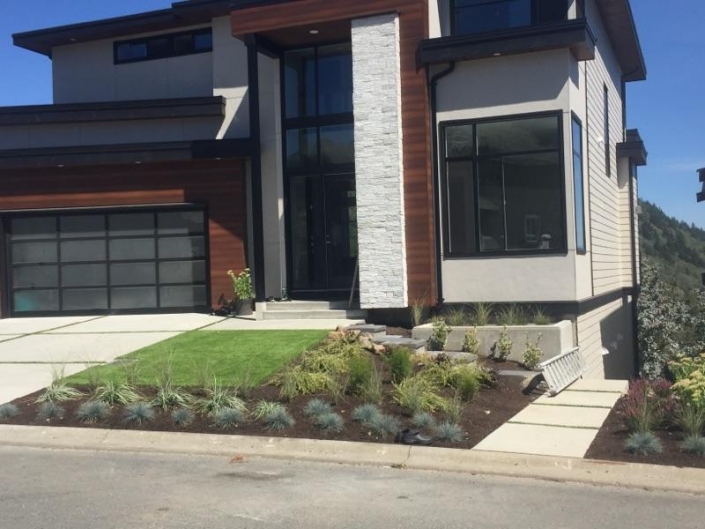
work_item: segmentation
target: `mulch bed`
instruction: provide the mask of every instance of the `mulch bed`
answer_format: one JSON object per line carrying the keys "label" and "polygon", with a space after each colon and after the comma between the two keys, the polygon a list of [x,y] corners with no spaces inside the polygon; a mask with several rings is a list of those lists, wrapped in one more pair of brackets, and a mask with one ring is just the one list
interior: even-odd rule
{"label": "mulch bed", "polygon": [[679,448],[683,438],[681,431],[669,430],[655,432],[663,445],[663,453],[644,456],[631,454],[625,451],[624,445],[629,433],[625,427],[622,415],[620,401],[611,412],[588,451],[586,457],[590,459],[637,463],[686,467],[705,468],[705,457],[701,457],[682,452]]}
{"label": "mulch bed", "polygon": [[[251,435],[338,440],[362,442],[389,442],[393,440],[375,437],[368,429],[350,419],[351,411],[362,402],[355,397],[345,396],[333,409],[345,418],[345,428],[341,433],[328,435],[315,428],[303,412],[305,405],[317,395],[300,396],[285,405],[296,421],[293,427],[282,432],[269,431],[261,424],[251,419],[235,428],[223,430],[212,425],[212,419],[198,415],[189,427],[178,427],[174,425],[169,412],[158,411],[154,421],[140,426],[127,426],[122,419],[123,409],[117,406],[108,420],[94,425],[84,424],[76,419],[75,412],[89,398],[60,404],[67,410],[62,420],[53,420],[49,423],[38,423],[36,417],[39,406],[35,402],[40,392],[33,394],[14,401],[20,411],[19,415],[6,421],[5,424],[97,428],[197,433]],[[474,400],[466,405],[462,419],[460,423],[466,433],[464,441],[453,445],[435,441],[434,446],[470,449],[533,401],[537,397],[524,395],[521,386],[521,377],[499,377],[497,387],[483,389]],[[278,400],[279,388],[267,385],[251,391],[245,396],[248,407],[253,408],[259,400]],[[404,416],[400,407],[392,402],[390,397],[385,397],[381,410],[402,419],[403,427],[410,427],[410,418]],[[141,392],[148,401],[154,393],[153,388],[141,388]],[[391,386],[385,382],[385,394],[391,390]],[[89,388],[78,388],[89,394]],[[326,395],[318,395],[326,400]]]}

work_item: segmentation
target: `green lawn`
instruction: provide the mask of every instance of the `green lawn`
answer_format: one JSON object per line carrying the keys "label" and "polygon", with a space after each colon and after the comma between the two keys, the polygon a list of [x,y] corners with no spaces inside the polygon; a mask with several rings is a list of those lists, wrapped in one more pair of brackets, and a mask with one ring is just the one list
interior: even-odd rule
{"label": "green lawn", "polygon": [[[236,384],[244,379],[253,384],[262,383],[288,363],[298,357],[301,353],[317,344],[327,335],[327,331],[308,330],[304,331],[197,331],[186,333],[122,357],[116,364],[98,366],[68,378],[67,383],[79,385],[97,381],[114,380],[124,381],[126,376],[126,364],[136,366],[133,373],[138,385],[153,385],[158,376],[170,361],[174,383],[181,386],[195,386],[202,384],[206,370],[217,377],[218,381],[225,385]],[[119,362],[125,360],[135,360],[136,362]]]}

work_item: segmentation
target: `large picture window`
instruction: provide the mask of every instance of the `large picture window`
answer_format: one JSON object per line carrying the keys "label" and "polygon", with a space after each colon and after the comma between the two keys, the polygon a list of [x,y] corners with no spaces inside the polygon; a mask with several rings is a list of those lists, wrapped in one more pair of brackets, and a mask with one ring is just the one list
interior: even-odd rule
{"label": "large picture window", "polygon": [[477,122],[456,122],[442,125],[445,144],[444,196],[444,229],[446,254],[450,256],[467,256],[488,254],[525,253],[556,253],[565,251],[564,174],[562,159],[562,133],[561,118],[559,114],[544,115]]}
{"label": "large picture window", "polygon": [[451,0],[452,6],[454,35],[463,35],[515,28],[561,21],[567,18],[568,5],[567,0]]}

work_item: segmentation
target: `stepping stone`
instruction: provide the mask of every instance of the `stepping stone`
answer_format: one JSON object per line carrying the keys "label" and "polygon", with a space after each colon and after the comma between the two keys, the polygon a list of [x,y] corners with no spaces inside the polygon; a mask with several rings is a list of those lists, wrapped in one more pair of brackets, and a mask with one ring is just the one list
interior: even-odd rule
{"label": "stepping stone", "polygon": [[607,418],[611,410],[608,408],[579,408],[567,406],[542,406],[530,405],[510,420],[509,423],[516,423],[577,428],[599,429]]}
{"label": "stepping stone", "polygon": [[473,450],[551,456],[583,458],[597,434],[599,429],[588,429],[507,423],[494,432],[473,449]]}
{"label": "stepping stone", "polygon": [[577,381],[567,388],[565,391],[578,391],[597,392],[616,393],[625,394],[628,392],[629,382],[625,380],[608,380],[586,379],[582,379]]}
{"label": "stepping stone", "polygon": [[466,363],[468,364],[476,362],[478,357],[477,355],[471,353],[461,352],[446,352],[447,356],[453,361],[459,363]]}
{"label": "stepping stone", "polygon": [[594,408],[612,408],[620,398],[622,394],[616,393],[609,393],[578,391],[564,391],[555,397],[543,396],[537,399],[534,403],[535,405],[558,406],[585,407]]}
{"label": "stepping stone", "polygon": [[357,325],[352,325],[346,328],[346,331],[357,331],[364,335],[369,335],[374,338],[381,338],[386,336],[387,327],[382,325],[362,324],[355,324]]}
{"label": "stepping stone", "polygon": [[407,347],[416,353],[425,352],[426,345],[426,341],[398,336],[390,336],[386,335],[378,338],[373,338],[373,342],[389,347]]}

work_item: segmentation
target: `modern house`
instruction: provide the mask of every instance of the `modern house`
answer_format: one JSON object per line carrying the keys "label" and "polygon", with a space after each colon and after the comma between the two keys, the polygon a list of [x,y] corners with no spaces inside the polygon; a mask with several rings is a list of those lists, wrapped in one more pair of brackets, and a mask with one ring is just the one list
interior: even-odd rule
{"label": "modern house", "polygon": [[0,108],[0,195],[2,316],[193,310],[213,308],[232,295],[227,270],[252,268],[258,303],[270,298],[347,300],[352,292],[371,321],[405,317],[411,304],[518,303],[542,304],[573,323],[575,337],[594,377],[622,375],[633,367],[635,302],[638,292],[637,167],[646,163],[644,144],[636,130],[626,131],[626,85],[647,76],[629,0],[190,0],[158,11],[13,35],[16,45],[52,59],[54,105]]}

